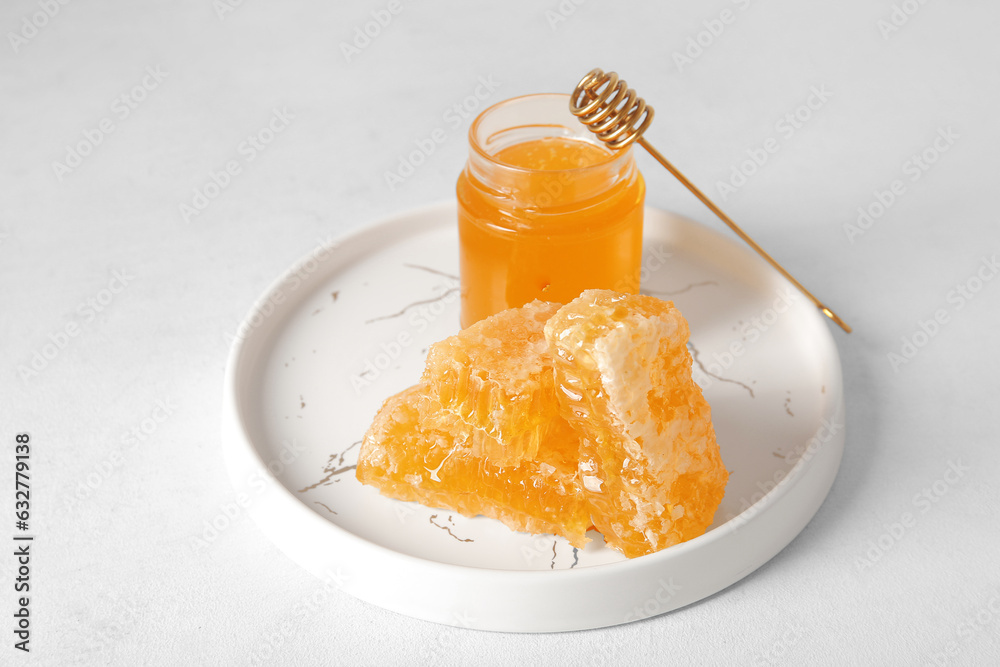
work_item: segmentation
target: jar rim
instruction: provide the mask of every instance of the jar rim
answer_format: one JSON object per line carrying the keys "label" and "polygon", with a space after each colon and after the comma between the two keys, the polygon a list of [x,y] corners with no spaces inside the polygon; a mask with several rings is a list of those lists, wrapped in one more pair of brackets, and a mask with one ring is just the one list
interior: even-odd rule
{"label": "jar rim", "polygon": [[[590,132],[572,139],[583,141],[599,147],[607,154],[607,159],[581,167],[545,170],[516,166],[500,160],[483,146],[478,135],[480,127],[488,116],[506,106],[548,98],[564,98],[568,114],[570,95],[561,93],[536,93],[523,95],[498,102],[486,108],[475,118],[470,127],[468,137],[470,147],[474,154],[486,160],[492,165],[516,173],[569,173],[604,168],[630,155],[631,145],[623,150],[612,150],[603,142],[593,140]],[[539,122],[514,127],[560,127],[573,130],[577,128],[564,124]],[[586,128],[581,122],[579,128]]]}

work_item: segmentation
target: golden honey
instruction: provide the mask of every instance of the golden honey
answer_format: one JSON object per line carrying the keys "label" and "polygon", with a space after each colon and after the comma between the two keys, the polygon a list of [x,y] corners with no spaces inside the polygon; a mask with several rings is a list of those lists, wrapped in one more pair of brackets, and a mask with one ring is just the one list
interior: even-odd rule
{"label": "golden honey", "polygon": [[568,112],[569,96],[551,94],[520,97],[490,107],[477,118],[470,129],[470,157],[457,183],[461,286],[461,323],[464,328],[490,315],[539,299],[566,304],[585,289],[601,288],[637,294],[642,247],[642,221],[645,186],[630,149],[612,152],[601,144]]}

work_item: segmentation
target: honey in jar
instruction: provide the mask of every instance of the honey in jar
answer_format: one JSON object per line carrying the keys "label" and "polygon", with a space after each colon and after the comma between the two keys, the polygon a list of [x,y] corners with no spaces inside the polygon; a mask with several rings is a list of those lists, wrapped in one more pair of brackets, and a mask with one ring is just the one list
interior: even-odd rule
{"label": "honey in jar", "polygon": [[570,112],[568,95],[548,94],[514,98],[488,108],[474,122],[469,132],[470,156],[457,184],[461,287],[461,324],[463,328],[495,313],[537,300],[568,303],[586,289],[611,289],[621,292],[638,293],[642,246],[642,227],[645,186],[630,148],[615,152],[605,147]]}

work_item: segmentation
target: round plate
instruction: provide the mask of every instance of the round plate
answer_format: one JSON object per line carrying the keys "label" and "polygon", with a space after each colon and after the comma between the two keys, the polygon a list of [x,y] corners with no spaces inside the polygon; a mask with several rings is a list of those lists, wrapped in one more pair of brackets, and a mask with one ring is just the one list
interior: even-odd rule
{"label": "round plate", "polygon": [[515,533],[495,521],[393,500],[358,482],[354,473],[360,440],[384,399],[418,381],[429,345],[459,331],[456,206],[453,201],[409,212],[316,248],[263,293],[237,332],[226,369],[222,440],[237,500],[287,555],[331,585],[382,607],[434,622],[486,630],[536,632],[576,630],[624,623],[676,609],[726,588],[766,562],[794,538],[819,508],[837,474],[844,442],[842,380],[837,350],[824,317],[766,263],[742,246],[698,224],[663,211],[646,209],[642,291],[673,301],[690,322],[695,377],[711,405],[717,437],[731,479],[713,525],[702,537],[631,561],[605,546],[598,533],[585,549],[575,549],[560,537]]}

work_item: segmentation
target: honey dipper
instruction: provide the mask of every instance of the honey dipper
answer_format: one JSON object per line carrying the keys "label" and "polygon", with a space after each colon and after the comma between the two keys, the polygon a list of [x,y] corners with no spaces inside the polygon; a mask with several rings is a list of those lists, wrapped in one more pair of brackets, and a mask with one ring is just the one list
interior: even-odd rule
{"label": "honey dipper", "polygon": [[611,149],[616,150],[625,148],[635,141],[645,149],[741,238],[816,305],[820,311],[848,333],[853,330],[842,319],[813,295],[778,263],[661,154],[641,136],[651,123],[655,111],[614,72],[605,73],[602,69],[594,69],[580,80],[570,97],[570,111],[592,132]]}

